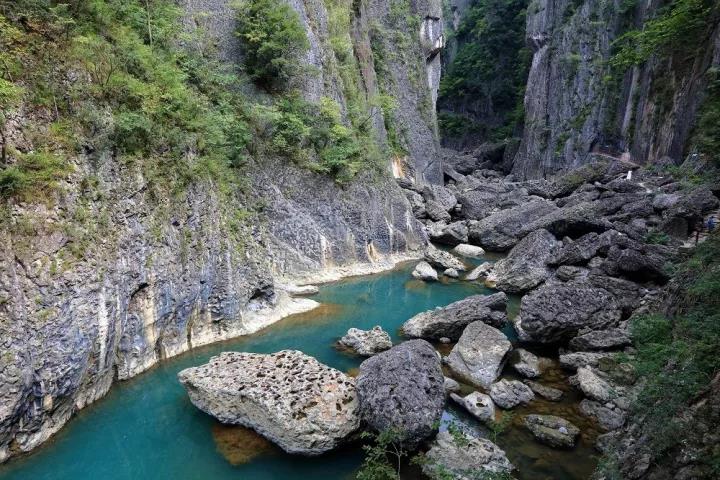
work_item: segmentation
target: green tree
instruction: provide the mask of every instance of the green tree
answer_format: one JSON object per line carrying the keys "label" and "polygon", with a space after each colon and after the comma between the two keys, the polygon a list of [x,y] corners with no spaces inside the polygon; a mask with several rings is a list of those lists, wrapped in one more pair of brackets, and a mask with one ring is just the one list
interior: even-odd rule
{"label": "green tree", "polygon": [[237,19],[237,34],[244,48],[244,64],[249,74],[257,83],[270,90],[282,89],[288,86],[290,80],[301,71],[300,59],[310,46],[298,13],[282,0],[244,0],[236,3]]}

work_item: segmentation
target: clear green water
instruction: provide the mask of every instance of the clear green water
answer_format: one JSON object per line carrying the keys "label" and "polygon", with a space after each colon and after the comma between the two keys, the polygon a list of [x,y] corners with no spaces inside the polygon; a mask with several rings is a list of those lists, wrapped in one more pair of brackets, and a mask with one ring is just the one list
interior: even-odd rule
{"label": "clear green water", "polygon": [[[334,350],[333,343],[351,327],[369,328],[379,323],[398,341],[397,330],[402,323],[416,313],[452,302],[473,294],[489,292],[480,285],[462,282],[426,284],[409,279],[410,266],[406,265],[391,272],[346,280],[324,286],[316,299],[326,305],[316,311],[288,318],[254,335],[196,350],[170,360],[131,380],[115,385],[106,397],[80,412],[62,431],[36,452],[0,467],[0,480],[156,479],[160,480],[229,479],[266,480],[275,479],[350,479],[363,458],[359,448],[350,447],[316,458],[293,457],[273,449],[247,463],[232,465],[220,451],[213,432],[221,428],[215,421],[192,406],[175,376],[181,369],[206,362],[213,355],[230,350],[267,353],[287,349],[298,349],[333,367],[346,371],[359,365],[362,360]],[[535,469],[525,453],[517,453],[516,465],[523,464],[526,478],[583,478],[576,475],[526,476]],[[518,433],[506,448],[517,450],[532,439]],[[547,448],[532,446],[532,455],[546,456]],[[446,415],[460,415],[452,407]],[[241,437],[237,441],[242,445],[248,439]]]}

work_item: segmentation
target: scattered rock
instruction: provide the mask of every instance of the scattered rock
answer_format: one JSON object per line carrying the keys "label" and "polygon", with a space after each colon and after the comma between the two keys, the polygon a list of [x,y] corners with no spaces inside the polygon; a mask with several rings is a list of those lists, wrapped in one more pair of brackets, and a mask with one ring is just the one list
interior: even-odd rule
{"label": "scattered rock", "polygon": [[440,337],[438,341],[442,344],[448,344],[452,343],[452,340],[450,338],[446,337]]}
{"label": "scattered rock", "polygon": [[631,341],[629,334],[625,329],[617,328],[592,331],[579,335],[569,341],[569,347],[574,350],[586,351],[615,349],[630,345]]}
{"label": "scattered rock", "polygon": [[446,276],[450,278],[459,278],[459,274],[457,270],[452,268],[448,268],[442,273]]}
{"label": "scattered rock", "polygon": [[564,394],[561,390],[546,386],[534,381],[526,379],[522,381],[536,394],[550,401],[560,401]]}
{"label": "scattered rock", "polygon": [[602,402],[608,402],[614,397],[612,387],[604,380],[594,373],[590,367],[580,367],[577,372],[577,378],[579,386],[582,391],[588,398]]}
{"label": "scattered rock", "polygon": [[444,210],[448,212],[454,208],[457,203],[455,195],[451,190],[446,187],[439,185],[431,184],[424,187],[422,194],[426,201],[427,202],[434,202]]}
{"label": "scattered rock", "polygon": [[333,449],[358,428],[360,419],[355,383],[352,378],[298,351],[285,350],[269,355],[240,352],[226,352],[210,359],[209,363],[181,371],[178,376],[194,405],[223,423],[247,426],[253,429],[290,453],[317,455]]}
{"label": "scattered rock", "polygon": [[423,261],[418,263],[412,273],[412,277],[425,281],[438,281],[438,275],[436,271],[429,263]]}
{"label": "scattered rock", "polygon": [[366,356],[370,356],[389,349],[392,347],[392,342],[389,334],[383,330],[380,326],[376,326],[369,330],[362,330],[355,328],[350,328],[345,336],[339,340],[339,344],[351,350],[360,355]]}
{"label": "scattered rock", "polygon": [[420,313],[405,322],[401,328],[401,333],[406,336],[414,338],[439,339],[445,336],[451,340],[457,340],[467,325],[473,322],[480,321],[496,327],[502,326],[506,321],[505,311],[508,297],[503,293],[497,293],[492,295],[475,295],[453,303],[445,307]]}
{"label": "scattered rock", "polygon": [[450,213],[440,205],[434,201],[426,201],[425,207],[426,213],[429,218],[434,221],[441,222],[448,222],[452,219]]}
{"label": "scattered rock", "polygon": [[379,432],[393,428],[399,432],[402,442],[409,447],[415,447],[422,440],[433,434],[440,419],[445,401],[444,379],[439,358],[433,347],[425,340],[412,340],[400,344],[363,362],[356,381],[362,419],[370,427]]}
{"label": "scattered rock", "polygon": [[444,387],[446,394],[456,393],[460,391],[461,387],[459,383],[453,379],[449,377],[444,377]]}
{"label": "scattered rock", "polygon": [[466,327],[459,340],[445,360],[447,365],[453,373],[468,383],[482,387],[487,387],[498,378],[506,358],[507,353],[511,350],[512,346],[504,333],[482,322],[478,321],[470,324]]}
{"label": "scattered rock", "polygon": [[444,245],[455,246],[462,244],[468,241],[468,229],[464,221],[460,221],[458,222],[454,222],[439,228],[433,228],[429,229],[429,234],[431,241]]}
{"label": "scattered rock", "polygon": [[484,472],[496,473],[512,471],[513,467],[507,458],[505,452],[489,440],[475,437],[466,432],[462,432],[463,440],[459,442],[446,430],[438,434],[426,455],[427,461],[423,463],[422,468],[423,473],[433,480],[447,479],[449,474],[454,480],[470,480],[478,478]]}
{"label": "scattered rock", "polygon": [[462,397],[454,393],[450,395],[453,400],[463,407],[470,413],[479,420],[484,423],[491,423],[495,421],[495,406],[490,396],[479,392],[474,392],[464,397]]}
{"label": "scattered rock", "polygon": [[533,391],[526,385],[516,380],[509,380],[503,379],[490,385],[490,396],[495,403],[502,408],[509,409],[521,404],[526,404],[533,400],[534,396]]}
{"label": "scattered rock", "polygon": [[515,352],[516,358],[511,364],[516,371],[527,378],[535,378],[541,375],[540,361],[538,357],[526,350],[522,349],[517,349]]}
{"label": "scattered rock", "polygon": [[567,353],[561,352],[559,358],[560,363],[563,368],[570,370],[576,370],[582,367],[588,366],[597,367],[601,359],[610,358],[614,355],[612,353],[592,352],[577,352]]}
{"label": "scattered rock", "polygon": [[603,429],[607,431],[615,430],[623,426],[626,420],[626,412],[619,408],[613,402],[608,402],[604,404],[589,399],[585,399],[580,402],[579,407],[582,413],[589,417],[594,418]]}
{"label": "scattered rock", "polygon": [[549,415],[529,415],[524,418],[524,425],[530,430],[534,437],[542,443],[555,447],[561,447],[570,448],[574,446],[576,437],[580,434],[580,429],[570,422],[560,417]]}
{"label": "scattered rock", "polygon": [[471,258],[482,258],[483,255],[485,255],[485,251],[480,247],[464,243],[462,243],[455,246],[452,251],[454,253],[461,256]]}
{"label": "scattered rock", "polygon": [[495,263],[486,278],[486,285],[508,293],[522,293],[534,288],[546,280],[552,273],[547,264],[548,259],[552,256],[554,251],[560,244],[550,232],[540,229],[529,234],[513,247],[508,256]]}
{"label": "scattered rock", "polygon": [[425,260],[434,267],[443,269],[453,268],[458,271],[465,271],[465,266],[459,259],[450,253],[438,249],[429,244],[425,252]]}
{"label": "scattered rock", "polygon": [[492,268],[492,263],[488,262],[484,262],[484,263],[477,267],[473,269],[470,273],[466,275],[465,280],[470,281],[478,280],[480,277],[485,278]]}

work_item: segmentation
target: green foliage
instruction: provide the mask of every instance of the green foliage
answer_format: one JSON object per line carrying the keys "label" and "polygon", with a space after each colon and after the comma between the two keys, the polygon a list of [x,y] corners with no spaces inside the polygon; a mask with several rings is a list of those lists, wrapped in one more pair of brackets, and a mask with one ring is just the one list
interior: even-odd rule
{"label": "green foliage", "polygon": [[363,446],[366,456],[364,461],[360,469],[355,476],[357,480],[400,480],[401,467],[403,459],[407,457],[408,453],[403,447],[400,441],[401,437],[399,432],[393,429],[389,429],[382,432],[375,434],[366,431],[361,434],[361,438],[372,441],[370,444]]}
{"label": "green foliage", "polygon": [[54,188],[57,182],[66,176],[70,170],[63,158],[49,152],[44,151],[26,154],[16,153],[19,161],[0,170],[0,198],[5,199],[16,197],[26,201],[37,201]]}
{"label": "green foliage", "polygon": [[664,232],[655,230],[651,230],[645,237],[645,243],[651,244],[666,245],[670,242],[670,237]]}
{"label": "green foliage", "polygon": [[677,278],[686,288],[678,303],[679,311],[677,315],[670,317],[658,314],[635,318],[632,325],[635,344],[637,352],[634,364],[640,377],[644,378],[645,382],[633,408],[635,416],[641,423],[647,436],[647,440],[656,455],[660,456],[670,448],[683,442],[687,432],[679,417],[699,392],[704,389],[720,369],[720,360],[717,354],[720,349],[720,236],[713,234],[703,243],[698,246],[693,256],[679,267]]}
{"label": "green foliage", "polygon": [[309,48],[309,43],[298,14],[285,1],[269,0],[244,0],[236,3],[237,21],[237,34],[244,47],[244,63],[250,76],[261,85],[271,90],[283,89],[288,85],[290,80],[300,72],[299,59]]}
{"label": "green foliage", "polygon": [[[524,38],[525,30],[525,10],[528,0],[477,0],[465,15],[456,33],[458,44],[458,52],[441,79],[439,98],[439,104],[448,106],[465,102],[474,102],[491,105],[488,114],[502,118],[496,132],[489,133],[492,138],[498,140],[511,136],[515,126],[521,122],[523,117],[522,104],[530,57]],[[445,121],[444,125],[452,130],[443,130],[444,134],[452,136],[455,131],[452,125]]]}
{"label": "green foliage", "polygon": [[715,67],[710,69],[705,73],[708,77],[708,85],[705,98],[698,115],[698,119],[693,132],[692,142],[697,150],[701,153],[708,156],[716,165],[720,166],[720,69]]}
{"label": "green foliage", "polygon": [[720,14],[720,4],[715,0],[673,0],[664,10],[658,18],[646,22],[641,30],[631,30],[617,39],[615,45],[618,49],[617,53],[613,56],[610,62],[611,66],[621,71],[644,62],[654,55],[658,54],[666,56],[675,53],[699,48],[704,42],[700,41],[715,25],[713,18],[717,19]]}

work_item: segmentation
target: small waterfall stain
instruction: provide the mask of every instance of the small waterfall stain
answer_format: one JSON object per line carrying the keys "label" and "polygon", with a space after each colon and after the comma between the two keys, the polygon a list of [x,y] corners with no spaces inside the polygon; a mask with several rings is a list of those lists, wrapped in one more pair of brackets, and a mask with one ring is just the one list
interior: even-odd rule
{"label": "small waterfall stain", "polygon": [[235,466],[248,463],[255,458],[259,456],[277,453],[277,448],[269,441],[251,429],[240,426],[233,426],[216,423],[212,429],[213,438],[215,442],[217,449],[230,464]]}

